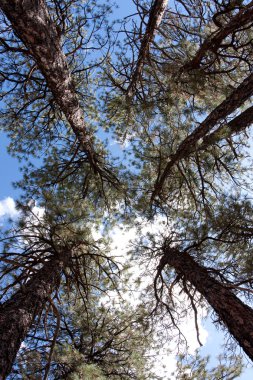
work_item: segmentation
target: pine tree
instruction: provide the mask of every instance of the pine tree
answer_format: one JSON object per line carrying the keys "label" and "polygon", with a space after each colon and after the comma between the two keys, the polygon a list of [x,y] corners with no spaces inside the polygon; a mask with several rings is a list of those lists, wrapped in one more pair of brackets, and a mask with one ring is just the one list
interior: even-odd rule
{"label": "pine tree", "polygon": [[209,358],[201,358],[197,352],[195,356],[187,357],[181,354],[177,363],[177,368],[174,374],[176,380],[194,380],[201,379],[205,380],[224,379],[235,379],[240,375],[242,370],[242,366],[240,357],[231,357],[229,358],[220,356],[218,366],[214,368],[208,368],[208,364]]}
{"label": "pine tree", "polygon": [[[124,35],[123,41],[106,20],[111,7],[77,0],[51,1],[0,1],[2,16],[1,38],[2,124],[11,139],[10,151],[21,160],[29,160],[23,166],[24,177],[18,185],[22,190],[23,217],[17,226],[5,236],[1,262],[3,304],[0,309],[1,351],[0,374],[4,379],[10,371],[22,341],[49,314],[60,323],[66,310],[56,311],[55,300],[77,289],[84,308],[88,288],[99,284],[106,290],[119,288],[117,262],[110,256],[108,239],[99,245],[92,237],[92,231],[100,226],[106,236],[115,225],[127,224],[131,227],[162,220],[163,228],[152,234],[141,227],[130,265],[147,262],[154,287],[147,289],[143,302],[151,319],[166,312],[177,329],[177,312],[174,307],[174,296],[179,287],[188,297],[190,306],[196,315],[199,305],[208,303],[220,321],[249,356],[253,358],[251,297],[252,291],[252,203],[245,189],[251,190],[251,168],[245,164],[247,135],[253,116],[251,101],[253,93],[252,58],[252,4],[239,1],[228,2],[184,0],[169,4],[165,1],[134,1],[137,11],[131,24],[126,20],[117,26]],[[106,365],[87,361],[83,366],[78,362],[83,354],[78,348],[73,355],[78,376],[108,376]],[[123,145],[123,163],[111,158],[110,145],[98,139],[102,130],[109,131],[109,140],[115,139]],[[42,218],[34,218],[32,207],[26,206],[31,198],[45,210]],[[43,356],[50,355],[44,371],[49,373],[53,355],[45,347]],[[41,158],[39,169],[34,166],[33,157]],[[10,326],[6,332],[3,326]]]}

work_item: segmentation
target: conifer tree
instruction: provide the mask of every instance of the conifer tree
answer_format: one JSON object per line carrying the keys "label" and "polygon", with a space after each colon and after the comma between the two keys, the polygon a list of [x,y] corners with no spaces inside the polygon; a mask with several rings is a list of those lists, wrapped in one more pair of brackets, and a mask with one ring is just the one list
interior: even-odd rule
{"label": "conifer tree", "polygon": [[[224,325],[252,360],[253,356],[252,325],[252,202],[249,195],[252,188],[251,167],[246,164],[246,147],[253,118],[251,99],[253,94],[252,53],[252,1],[220,1],[176,0],[171,4],[164,1],[134,1],[136,13],[126,18],[114,28],[107,21],[111,9],[109,5],[75,0],[56,1],[0,0],[1,18],[1,125],[11,138],[10,151],[22,161],[24,176],[18,185],[23,192],[21,203],[22,219],[1,239],[4,244],[1,256],[2,302],[0,310],[0,377],[7,378],[22,342],[48,315],[59,324],[66,315],[54,304],[76,289],[84,306],[89,287],[101,286],[105,291],[120,290],[118,275],[122,270],[111,255],[107,237],[115,225],[136,226],[138,237],[130,264],[135,267],[136,261],[148,264],[148,274],[154,286],[148,287],[143,302],[151,321],[166,311],[177,329],[177,322],[174,298],[179,289],[184,292],[195,315],[202,304],[213,310],[219,322]],[[83,353],[77,350],[76,369],[87,377],[92,371],[99,377],[110,375],[104,361],[98,365],[91,360],[80,366],[78,362]],[[120,159],[112,158],[111,145],[98,139],[102,131],[109,131],[109,140],[117,140],[121,145]],[[150,225],[161,219],[163,227],[153,233],[137,227],[145,223]],[[94,228],[104,230],[105,240],[97,243],[93,236]],[[54,353],[45,348],[44,352],[49,359],[44,370],[47,377]],[[32,206],[34,201],[45,211],[43,217],[35,217]],[[34,157],[40,158],[39,169],[34,165]],[[134,359],[123,368],[134,368]],[[109,346],[106,354],[110,358],[113,352]],[[71,339],[73,325],[68,333]],[[78,326],[80,335],[84,326]]]}

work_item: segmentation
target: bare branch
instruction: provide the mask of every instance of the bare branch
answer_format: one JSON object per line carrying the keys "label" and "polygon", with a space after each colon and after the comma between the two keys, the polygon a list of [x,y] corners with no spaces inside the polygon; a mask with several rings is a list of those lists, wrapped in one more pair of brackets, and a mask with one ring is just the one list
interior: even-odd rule
{"label": "bare branch", "polygon": [[209,37],[204,41],[202,45],[197,52],[194,58],[183,66],[183,70],[191,70],[199,68],[201,62],[205,55],[208,51],[212,51],[214,54],[219,49],[222,41],[228,36],[249,23],[250,21],[252,24],[253,10],[253,1],[252,1],[237,13],[238,14],[231,19],[228,23],[222,26],[219,30],[215,32]]}

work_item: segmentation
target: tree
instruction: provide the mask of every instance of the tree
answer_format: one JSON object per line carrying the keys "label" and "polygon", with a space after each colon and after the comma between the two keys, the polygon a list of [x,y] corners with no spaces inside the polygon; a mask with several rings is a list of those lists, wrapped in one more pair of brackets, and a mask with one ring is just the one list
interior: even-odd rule
{"label": "tree", "polygon": [[[97,305],[92,304],[91,309],[85,320],[80,317],[83,315],[83,307],[81,304],[74,306],[71,318],[71,326],[77,326],[68,331],[75,332],[75,336],[69,337],[67,331],[63,331],[62,339],[65,341],[65,345],[59,345],[56,351],[56,363],[54,371],[57,378],[72,377],[78,369],[84,365],[93,365],[99,369],[104,377],[108,377],[114,379],[128,379],[130,378],[139,379],[160,378],[153,371],[152,367],[153,361],[152,348],[154,351],[155,345],[152,335],[154,334],[152,326],[149,326],[148,317],[146,311],[141,307],[137,307],[133,308],[129,305],[124,306],[125,310],[120,309],[119,305],[115,308],[103,305],[98,309]],[[76,357],[72,362],[72,367],[66,353],[68,353]],[[65,323],[70,316],[66,316]]]}
{"label": "tree", "polygon": [[[111,7],[77,0],[31,2],[16,0],[11,2],[2,0],[0,4],[3,14],[3,26],[1,30],[3,126],[12,140],[10,150],[21,159],[26,158],[23,180],[18,184],[23,191],[23,205],[32,198],[46,210],[44,217],[35,223],[26,212],[21,226],[4,239],[7,243],[2,255],[3,293],[10,297],[1,305],[2,324],[11,323],[20,334],[12,330],[2,341],[2,377],[9,373],[22,340],[39,320],[40,315],[56,310],[52,299],[63,296],[69,282],[78,289],[81,298],[87,290],[87,278],[95,288],[97,283],[90,274],[103,275],[99,287],[119,289],[119,283],[115,278],[118,268],[107,247],[97,245],[91,235],[97,225],[102,226],[105,234],[115,225],[124,223],[130,226],[161,219],[165,228],[153,234],[140,229],[140,238],[133,253],[142,262],[148,262],[155,288],[147,288],[148,311],[157,303],[149,319],[166,311],[177,328],[173,295],[178,286],[189,298],[189,305],[197,315],[198,306],[206,301],[248,355],[253,358],[253,342],[248,331],[252,329],[251,295],[252,291],[252,203],[244,189],[253,185],[244,175],[252,173],[245,163],[247,130],[252,124],[253,112],[250,104],[253,93],[252,58],[252,2],[236,1],[232,2],[181,0],[168,5],[166,1],[134,1],[137,12],[116,26],[125,37],[116,39],[118,34],[105,20]],[[123,164],[111,157],[110,147],[98,139],[103,128],[109,132],[109,138],[125,143]],[[33,156],[43,157],[40,169],[34,168]],[[240,295],[247,298],[248,305],[239,300]],[[23,306],[16,314],[16,304]],[[12,274],[16,280],[9,282]],[[15,324],[10,318],[15,315]],[[103,283],[105,277],[111,281]],[[134,257],[130,264],[135,265]]]}
{"label": "tree", "polygon": [[[86,293],[81,298],[77,288],[73,287],[72,291],[62,288],[65,295],[61,294],[62,305],[57,306],[57,324],[53,309],[47,311],[46,333],[45,329],[45,321],[41,320],[30,333],[18,355],[9,378],[30,378],[34,376],[43,377],[48,373],[49,378],[61,379],[92,378],[132,379],[151,379],[160,378],[152,371],[153,357],[152,351],[158,346],[153,340],[154,328],[150,323],[147,311],[140,305],[134,307],[126,303],[122,305],[114,288],[110,292],[107,278],[94,278],[94,273],[86,273]],[[124,286],[121,279],[121,284],[127,291],[127,282]]]}
{"label": "tree", "polygon": [[[113,282],[117,272],[117,265],[114,260],[99,250],[92,236],[90,228],[95,228],[94,220],[88,221],[90,211],[87,204],[81,209],[76,210],[73,201],[61,204],[62,198],[58,193],[58,204],[54,203],[54,207],[46,209],[42,218],[33,211],[33,206],[20,206],[24,214],[23,218],[19,221],[17,227],[8,231],[6,236],[1,240],[4,244],[2,254],[2,279],[7,276],[8,280],[3,283],[2,292],[2,298],[9,294],[9,299],[2,303],[0,313],[0,322],[2,335],[1,342],[1,376],[5,377],[10,371],[21,344],[31,327],[38,321],[48,308],[55,308],[53,299],[58,297],[61,292],[61,282],[65,279],[64,284],[71,287],[74,282],[81,296],[86,293],[88,284],[87,274],[100,278],[105,275],[109,282]],[[51,204],[49,194],[47,200],[47,208]],[[20,284],[20,289],[15,291],[16,286]],[[102,267],[107,260],[108,266]],[[94,266],[90,263],[94,262]]]}
{"label": "tree", "polygon": [[[36,3],[19,1],[12,2],[2,1],[1,8],[10,21],[14,31],[27,48],[26,54],[35,60],[35,65],[33,71],[38,67],[46,81],[48,87],[52,93],[55,101],[66,118],[70,125],[79,143],[81,148],[87,156],[89,162],[96,172],[103,169],[99,168],[98,159],[94,150],[90,133],[86,130],[83,112],[79,104],[78,98],[73,79],[70,72],[65,55],[62,49],[60,42],[62,32],[61,27],[51,20],[46,3],[42,1]],[[61,11],[59,4],[57,11]]]}
{"label": "tree", "polygon": [[[195,262],[187,252],[180,252],[178,249],[166,247],[164,249],[164,255],[158,267],[158,275],[161,276],[161,272],[166,264],[174,268],[177,275],[178,276],[177,281],[182,281],[185,291],[193,303],[195,298],[188,289],[188,283],[196,289],[205,299],[210,305],[216,313],[220,321],[224,323],[231,334],[238,342],[243,349],[252,360],[253,354],[251,350],[252,345],[251,338],[253,312],[251,308],[238,299],[235,294],[231,291],[231,286],[222,284],[210,275],[208,270]],[[243,314],[244,318],[240,318]]]}
{"label": "tree", "polygon": [[[177,364],[177,368],[174,375],[177,380],[186,380],[203,379],[207,380],[222,379],[234,379],[240,376],[242,368],[241,362],[239,357],[233,358],[219,357],[219,364],[216,368],[208,369],[207,366],[209,358],[207,357],[203,359],[196,352],[196,356],[188,358],[184,356],[180,356]],[[225,363],[229,363],[228,366],[222,362],[225,360]]]}

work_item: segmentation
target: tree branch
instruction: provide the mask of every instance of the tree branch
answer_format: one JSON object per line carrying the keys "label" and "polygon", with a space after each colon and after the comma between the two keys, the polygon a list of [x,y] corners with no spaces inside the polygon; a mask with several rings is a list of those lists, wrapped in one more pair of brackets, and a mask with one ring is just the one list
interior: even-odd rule
{"label": "tree branch", "polygon": [[202,45],[197,52],[194,58],[183,66],[183,70],[189,70],[198,69],[200,65],[202,60],[207,52],[211,51],[215,54],[219,48],[222,41],[223,40],[232,33],[244,26],[248,23],[252,22],[253,16],[253,1],[252,1],[237,13],[238,14],[231,19],[228,23],[223,26],[217,31],[215,32],[204,41]]}
{"label": "tree branch", "polygon": [[[222,103],[214,109],[202,123],[188,136],[184,139],[178,147],[176,152],[169,157],[169,160],[161,176],[157,178],[154,191],[152,195],[152,200],[156,196],[160,194],[165,181],[175,164],[179,162],[181,159],[185,159],[190,156],[190,154],[198,150],[198,144],[201,138],[204,138],[215,126],[219,121],[223,120],[242,105],[249,97],[253,95],[253,74],[250,74]],[[245,111],[246,114],[242,114],[241,118],[237,117],[237,121],[242,121],[243,117],[245,116],[247,120],[247,125],[249,125],[249,120],[251,120],[251,107],[248,112]],[[232,123],[232,129],[236,130],[235,123]]]}
{"label": "tree branch", "polygon": [[212,133],[204,137],[202,142],[199,146],[197,150],[204,150],[215,143],[219,142],[221,140],[229,137],[234,134],[241,132],[251,125],[253,122],[253,106],[247,109],[239,115],[229,122],[227,124],[223,125],[217,129]]}

